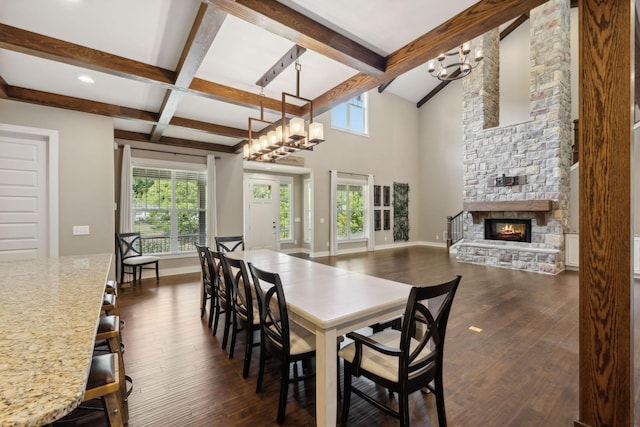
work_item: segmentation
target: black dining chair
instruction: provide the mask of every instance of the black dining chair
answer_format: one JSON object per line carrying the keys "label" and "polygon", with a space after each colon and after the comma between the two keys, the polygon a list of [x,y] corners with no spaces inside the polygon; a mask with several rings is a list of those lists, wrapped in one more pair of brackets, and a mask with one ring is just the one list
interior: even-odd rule
{"label": "black dining chair", "polygon": [[229,359],[233,358],[236,339],[239,331],[245,330],[245,349],[243,369],[243,379],[248,377],[253,348],[259,346],[259,342],[254,342],[254,332],[260,332],[260,320],[258,304],[255,292],[252,287],[245,261],[238,259],[228,258],[224,253],[220,253],[224,274],[225,282],[231,289],[232,298],[231,311],[232,320],[231,331],[231,340],[229,350]]}
{"label": "black dining chair", "polygon": [[242,235],[238,236],[215,236],[216,249],[218,252],[222,252],[243,251],[245,250],[244,239]]}
{"label": "black dining chair", "polygon": [[213,281],[215,294],[212,301],[214,304],[213,312],[214,312],[213,318],[212,335],[216,336],[220,316],[224,313],[223,336],[221,347],[223,350],[226,349],[228,338],[232,323],[232,292],[230,287],[225,279],[222,264],[220,252],[207,248],[206,256],[209,263],[213,268],[212,273],[214,277]]}
{"label": "black dining chair", "polygon": [[[402,330],[386,329],[368,336],[353,332],[347,334],[354,342],[347,345],[338,352],[344,361],[344,393],[341,419],[343,423],[347,422],[352,392],[378,408],[400,420],[400,426],[409,426],[408,398],[410,394],[426,387],[435,394],[439,426],[446,427],[446,418],[443,387],[443,359],[446,328],[452,304],[461,276],[457,276],[453,280],[439,285],[423,287],[412,287],[402,321]],[[398,411],[393,409],[379,399],[355,387],[352,382],[352,376],[358,377],[362,376],[398,394]]]}
{"label": "black dining chair", "polygon": [[155,269],[156,280],[159,280],[159,257],[151,255],[144,255],[142,248],[142,240],[140,232],[132,232],[128,233],[115,233],[116,253],[116,269],[118,272],[118,266],[120,275],[119,283],[123,283],[125,274],[132,274],[133,278],[134,287],[138,280],[142,280],[142,271],[145,269]]}
{"label": "black dining chair", "polygon": [[310,332],[294,323],[289,322],[287,306],[281,281],[278,274],[262,270],[249,263],[249,267],[253,280],[253,284],[258,298],[261,328],[260,355],[259,371],[256,392],[261,392],[266,361],[269,354],[281,362],[280,381],[280,391],[277,418],[279,424],[284,423],[289,384],[313,377],[316,373],[302,370],[302,375],[294,375],[294,378],[290,378],[290,366],[300,361],[304,364],[315,358],[315,336]]}
{"label": "black dining chair", "polygon": [[214,273],[214,267],[209,260],[210,257],[207,253],[210,249],[206,246],[195,244],[201,268],[201,275],[203,284],[202,291],[200,312],[201,310],[201,318],[203,317],[206,310],[207,301],[210,301],[209,308],[209,314],[208,325],[211,329],[214,315],[215,301],[216,296],[215,287],[215,283],[216,277]]}

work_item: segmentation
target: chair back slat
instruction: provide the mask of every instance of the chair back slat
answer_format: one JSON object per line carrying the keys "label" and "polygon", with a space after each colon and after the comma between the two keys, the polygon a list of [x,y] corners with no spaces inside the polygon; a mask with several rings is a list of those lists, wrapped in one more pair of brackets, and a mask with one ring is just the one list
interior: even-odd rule
{"label": "chair back slat", "polygon": [[239,250],[244,251],[245,248],[244,243],[244,239],[242,235],[238,236],[215,236],[216,250],[219,252],[231,252]]}
{"label": "chair back slat", "polygon": [[258,299],[261,327],[265,340],[265,344],[271,351],[280,352],[287,354],[290,352],[290,335],[288,315],[284,293],[280,277],[277,273],[273,273],[262,270],[249,263],[249,269],[252,275],[254,288]]}
{"label": "chair back slat", "polygon": [[[424,368],[435,361],[441,363],[442,361],[446,328],[453,300],[462,276],[456,276],[453,280],[439,285],[423,287],[413,287],[408,300],[404,316],[400,347],[404,353],[400,358],[399,374],[401,378]],[[432,351],[423,351],[426,347]]]}
{"label": "chair back slat", "polygon": [[253,313],[254,301],[251,290],[251,282],[249,278],[249,274],[245,262],[241,259],[228,258],[224,253],[220,254],[225,280],[230,286],[233,297],[233,304],[235,311],[246,319],[250,326],[253,322]]}

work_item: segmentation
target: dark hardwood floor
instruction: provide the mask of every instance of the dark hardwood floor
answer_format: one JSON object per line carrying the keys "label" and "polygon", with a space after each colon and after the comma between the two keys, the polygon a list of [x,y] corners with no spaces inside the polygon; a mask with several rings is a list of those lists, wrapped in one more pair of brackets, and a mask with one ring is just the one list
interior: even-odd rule
{"label": "dark hardwood floor", "polygon": [[[458,263],[441,248],[414,247],[318,259],[314,261],[416,285],[436,284],[460,273],[462,280],[451,312],[445,349],[444,383],[447,418],[450,426],[571,426],[577,414],[578,368],[578,272],[568,272],[553,276]],[[127,373],[133,377],[134,388],[129,400],[130,426],[275,426],[278,386],[278,367],[269,363],[263,393],[255,394],[258,352],[255,348],[249,379],[241,377],[244,337],[240,336],[233,360],[220,348],[221,330],[214,338],[204,319],[199,318],[199,274],[162,277],[157,285],[154,279],[146,279],[135,289],[124,289],[120,294],[121,315],[127,322],[122,336],[126,344],[125,360]],[[285,425],[314,426],[314,382],[290,386]],[[349,426],[397,426],[398,422],[353,396]],[[418,392],[413,395],[410,404],[412,426],[438,426],[434,396]],[[385,397],[387,391],[365,383],[372,392]]]}

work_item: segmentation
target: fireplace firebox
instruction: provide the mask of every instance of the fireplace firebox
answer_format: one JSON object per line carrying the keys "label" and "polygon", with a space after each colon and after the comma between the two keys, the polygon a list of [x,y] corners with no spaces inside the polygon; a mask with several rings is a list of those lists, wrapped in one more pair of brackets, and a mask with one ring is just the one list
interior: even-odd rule
{"label": "fireplace firebox", "polygon": [[485,223],[484,232],[485,236],[485,240],[495,240],[515,242],[527,242],[531,243],[531,219],[512,219],[508,218],[498,219],[493,219],[486,218]]}

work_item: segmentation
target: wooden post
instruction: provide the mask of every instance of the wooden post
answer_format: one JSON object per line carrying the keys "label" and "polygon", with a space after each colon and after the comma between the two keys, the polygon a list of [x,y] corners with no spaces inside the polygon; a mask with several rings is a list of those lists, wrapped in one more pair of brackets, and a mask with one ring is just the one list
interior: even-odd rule
{"label": "wooden post", "polygon": [[632,396],[632,323],[631,302],[633,266],[632,260],[631,167],[633,128],[632,106],[633,102],[633,8],[631,0],[602,1],[598,0],[582,0],[579,4],[579,64],[580,110],[579,114],[580,208],[580,266],[579,419],[575,421],[575,426],[631,426],[633,415]]}

